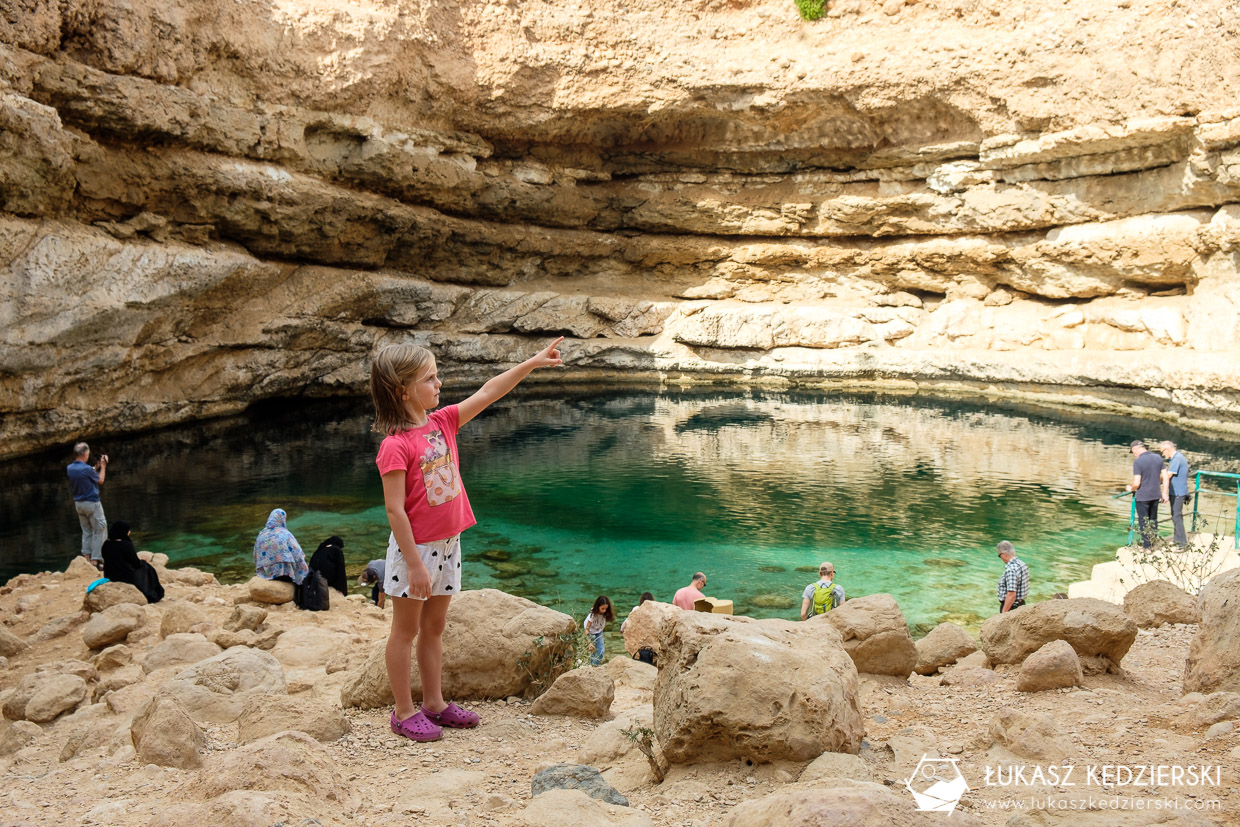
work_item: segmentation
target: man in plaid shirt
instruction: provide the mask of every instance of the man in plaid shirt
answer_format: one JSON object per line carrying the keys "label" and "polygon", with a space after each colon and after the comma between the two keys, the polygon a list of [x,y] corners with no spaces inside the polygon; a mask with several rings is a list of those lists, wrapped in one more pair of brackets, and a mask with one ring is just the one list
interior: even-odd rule
{"label": "man in plaid shirt", "polygon": [[1006,564],[998,586],[998,596],[1001,613],[1008,612],[1024,605],[1028,593],[1029,583],[1028,566],[1016,557],[1013,544],[1005,540],[997,544],[998,557]]}

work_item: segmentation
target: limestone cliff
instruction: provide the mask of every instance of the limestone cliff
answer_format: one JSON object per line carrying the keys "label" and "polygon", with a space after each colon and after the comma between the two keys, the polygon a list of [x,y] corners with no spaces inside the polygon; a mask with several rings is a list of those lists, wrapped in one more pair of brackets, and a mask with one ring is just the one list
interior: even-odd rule
{"label": "limestone cliff", "polygon": [[471,381],[555,334],[566,334],[566,381],[722,381],[875,384],[1022,395],[1225,426],[1240,408],[1240,359],[1240,11],[1227,0],[1028,0],[832,0],[823,20],[803,22],[791,0],[494,2],[379,0],[65,0],[57,4],[0,1],[0,457],[29,451],[76,435],[148,427],[239,410],[258,398],[362,392],[367,354],[389,339],[432,343],[447,375]]}

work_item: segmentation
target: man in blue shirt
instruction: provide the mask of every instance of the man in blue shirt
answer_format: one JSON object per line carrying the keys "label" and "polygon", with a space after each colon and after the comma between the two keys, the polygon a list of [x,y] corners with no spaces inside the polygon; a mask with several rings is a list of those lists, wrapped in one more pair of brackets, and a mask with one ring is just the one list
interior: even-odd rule
{"label": "man in blue shirt", "polygon": [[102,563],[101,548],[107,534],[107,525],[99,494],[99,486],[105,481],[108,456],[102,454],[94,467],[89,465],[90,448],[86,442],[79,442],[74,447],[75,461],[67,466],[67,472],[82,533],[81,554],[99,567]]}
{"label": "man in blue shirt", "polygon": [[1134,457],[1132,482],[1126,486],[1126,490],[1133,492],[1139,531],[1143,547],[1147,549],[1152,547],[1154,539],[1157,535],[1157,514],[1159,502],[1162,498],[1162,478],[1164,467],[1162,457],[1147,450],[1142,440],[1135,440],[1130,443],[1130,449]]}
{"label": "man in blue shirt", "polygon": [[1168,465],[1162,476],[1161,502],[1169,503],[1174,529],[1174,542],[1181,547],[1188,545],[1183,519],[1183,506],[1188,497],[1188,487],[1189,465],[1183,454],[1177,450],[1176,445],[1170,441],[1161,441],[1160,446],[1161,455],[1168,461]]}

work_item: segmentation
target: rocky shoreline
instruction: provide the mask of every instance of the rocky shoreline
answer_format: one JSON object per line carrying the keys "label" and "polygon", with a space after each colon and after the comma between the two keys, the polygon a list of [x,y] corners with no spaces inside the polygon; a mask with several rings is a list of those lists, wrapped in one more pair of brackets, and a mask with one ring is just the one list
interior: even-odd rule
{"label": "rocky shoreline", "polygon": [[[1128,611],[1093,599],[1051,600],[986,621],[979,640],[948,623],[914,643],[896,603],[885,595],[864,596],[809,624],[684,613],[663,604],[645,604],[626,629],[626,646],[656,648],[660,669],[621,656],[596,669],[556,665],[577,624],[565,615],[495,591],[464,592],[454,603],[445,638],[445,683],[481,713],[482,726],[418,745],[390,734],[381,657],[388,618],[362,597],[334,598],[330,612],[300,612],[262,584],[221,585],[194,569],[169,569],[155,556],[168,596],[149,607],[119,584],[104,584],[83,599],[95,571],[76,560],[66,572],[18,576],[0,589],[1,824],[173,825],[204,819],[222,825],[378,824],[406,816],[437,824],[518,825],[782,825],[790,823],[932,824],[943,815],[917,812],[905,784],[925,754],[955,760],[969,783],[954,820],[983,825],[1228,824],[1240,805],[1240,747],[1232,721],[1240,716],[1232,606],[1240,583],[1235,571],[1214,578],[1199,602],[1174,589],[1136,594]],[[1173,765],[1214,766],[1220,784],[1087,784],[1086,767]],[[558,765],[586,765],[602,771],[591,793],[557,788],[532,797],[531,780],[563,777]],[[1081,785],[1049,783],[1045,777],[1000,786],[993,773],[1070,764],[1078,765]],[[649,760],[620,730],[649,728],[665,778],[657,782]],[[1065,803],[1088,797],[1094,802],[1082,811]]]}

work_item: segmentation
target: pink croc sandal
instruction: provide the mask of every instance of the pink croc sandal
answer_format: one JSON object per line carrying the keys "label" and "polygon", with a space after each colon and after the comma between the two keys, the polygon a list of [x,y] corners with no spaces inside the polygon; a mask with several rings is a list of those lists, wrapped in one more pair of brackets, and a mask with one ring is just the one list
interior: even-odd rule
{"label": "pink croc sandal", "polygon": [[429,721],[444,727],[459,728],[471,728],[479,725],[480,719],[476,713],[464,709],[453,703],[449,703],[445,709],[438,713],[433,712],[424,706],[421,707],[421,711]]}
{"label": "pink croc sandal", "polygon": [[418,742],[425,742],[438,740],[443,736],[441,727],[430,721],[426,715],[420,712],[402,721],[398,720],[394,711],[391,716],[391,728],[392,732]]}

